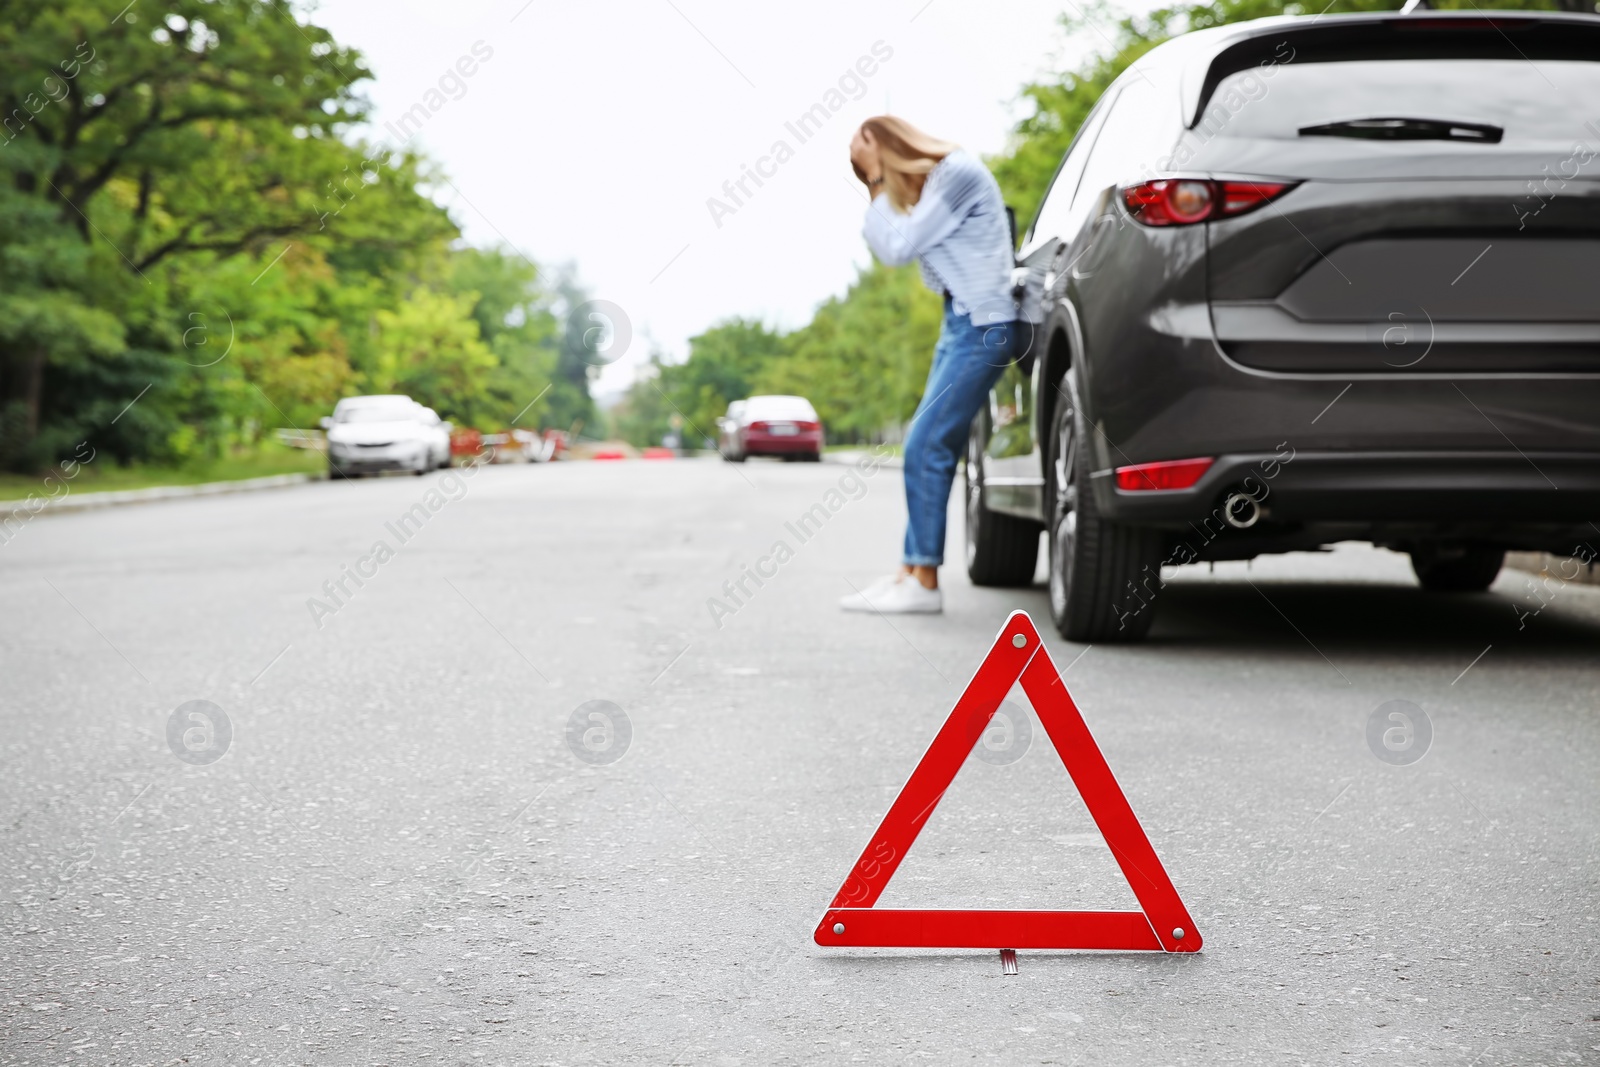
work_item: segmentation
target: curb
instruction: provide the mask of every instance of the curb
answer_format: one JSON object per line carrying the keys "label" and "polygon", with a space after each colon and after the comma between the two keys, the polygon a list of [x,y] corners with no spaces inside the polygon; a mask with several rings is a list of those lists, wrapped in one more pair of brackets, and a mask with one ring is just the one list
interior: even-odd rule
{"label": "curb", "polygon": [[215,482],[184,486],[158,486],[144,489],[71,494],[56,499],[48,496],[34,498],[42,501],[42,506],[35,510],[26,508],[26,500],[0,501],[0,515],[33,517],[52,512],[72,512],[104,507],[286,487],[325,479],[321,474],[296,473],[230,481]]}

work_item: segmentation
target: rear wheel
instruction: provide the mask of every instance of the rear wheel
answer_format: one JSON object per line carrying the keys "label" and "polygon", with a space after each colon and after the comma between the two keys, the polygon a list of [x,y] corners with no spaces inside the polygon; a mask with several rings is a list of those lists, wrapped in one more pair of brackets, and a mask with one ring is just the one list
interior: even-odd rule
{"label": "rear wheel", "polygon": [[966,502],[966,561],[969,578],[975,585],[998,587],[1024,587],[1031,586],[1036,567],[1040,531],[1037,523],[991,511],[986,507],[983,479],[982,457],[984,444],[984,420],[981,414],[972,422],[965,468]]}
{"label": "rear wheel", "polygon": [[1052,618],[1063,638],[1081,642],[1135,641],[1144,638],[1153,622],[1155,593],[1159,590],[1162,541],[1160,532],[1101,519],[1092,490],[1088,484],[1088,460],[1079,444],[1075,388],[1056,405],[1051,436],[1051,476],[1048,482],[1050,565],[1049,593]]}
{"label": "rear wheel", "polygon": [[1414,572],[1423,588],[1431,591],[1454,592],[1475,592],[1485,590],[1496,578],[1503,564],[1505,554],[1503,549],[1479,544],[1455,544],[1426,543],[1413,547],[1409,552]]}

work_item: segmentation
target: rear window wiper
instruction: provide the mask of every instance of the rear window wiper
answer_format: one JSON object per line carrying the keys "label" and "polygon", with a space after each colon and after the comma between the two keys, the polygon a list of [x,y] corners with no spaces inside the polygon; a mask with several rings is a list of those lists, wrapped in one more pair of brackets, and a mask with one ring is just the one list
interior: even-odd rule
{"label": "rear window wiper", "polygon": [[1505,131],[1494,125],[1417,118],[1385,117],[1347,120],[1303,127],[1298,130],[1299,136],[1329,136],[1381,140],[1448,140],[1491,144],[1500,142]]}

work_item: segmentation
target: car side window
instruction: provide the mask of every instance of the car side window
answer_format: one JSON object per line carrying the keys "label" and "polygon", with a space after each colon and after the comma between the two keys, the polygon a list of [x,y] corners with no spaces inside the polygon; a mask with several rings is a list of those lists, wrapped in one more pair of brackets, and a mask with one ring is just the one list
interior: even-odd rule
{"label": "car side window", "polygon": [[1109,186],[1132,184],[1158,176],[1169,161],[1181,128],[1178,91],[1168,71],[1158,71],[1129,79],[1116,99],[1095,142],[1066,220],[1064,238],[1074,236]]}
{"label": "car side window", "polygon": [[1101,127],[1111,107],[1114,92],[1108,92],[1092,110],[1074,138],[1042,202],[1024,245],[1023,258],[1036,247],[1037,240],[1064,237],[1062,230],[1076,191]]}

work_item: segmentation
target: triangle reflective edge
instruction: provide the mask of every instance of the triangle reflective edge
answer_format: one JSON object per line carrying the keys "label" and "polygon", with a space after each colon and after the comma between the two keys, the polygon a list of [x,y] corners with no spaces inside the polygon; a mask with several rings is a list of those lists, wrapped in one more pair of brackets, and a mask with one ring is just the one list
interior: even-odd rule
{"label": "triangle reflective edge", "polygon": [[[1018,610],[1010,614],[987,654],[816,926],[814,941],[824,947],[1008,948],[1196,952],[1204,942],[1056,669],[1028,613]],[[964,909],[881,909],[874,906],[1011,687],[1018,681],[1140,905],[1140,911],[1083,911]]]}

